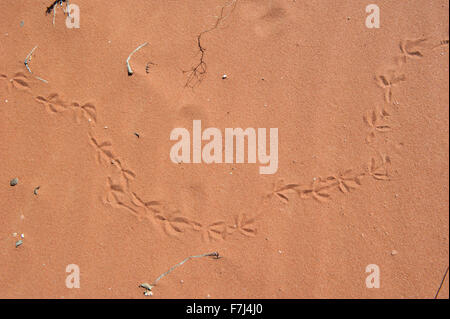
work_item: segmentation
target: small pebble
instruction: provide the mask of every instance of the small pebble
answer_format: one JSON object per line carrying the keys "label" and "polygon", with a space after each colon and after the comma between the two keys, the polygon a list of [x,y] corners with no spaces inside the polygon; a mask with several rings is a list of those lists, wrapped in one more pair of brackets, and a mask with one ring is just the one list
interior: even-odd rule
{"label": "small pebble", "polygon": [[15,237],[17,236],[17,233],[16,232],[12,234],[14,238]]}
{"label": "small pebble", "polygon": [[33,195],[38,195],[38,192],[40,188],[40,186],[39,186],[35,188],[33,192],[35,194]]}
{"label": "small pebble", "polygon": [[139,138],[140,138],[140,137],[139,133],[136,133],[135,131],[134,135]]}
{"label": "small pebble", "polygon": [[16,186],[17,185],[19,181],[18,178],[15,178],[10,181],[10,186]]}
{"label": "small pebble", "polygon": [[24,241],[20,240],[16,242],[16,245],[15,243],[16,248],[23,244],[23,242]]}
{"label": "small pebble", "polygon": [[24,234],[21,234],[21,238],[23,239],[25,237]]}
{"label": "small pebble", "polygon": [[223,81],[224,80],[227,79],[227,75],[225,74],[223,75],[222,76]]}
{"label": "small pebble", "polygon": [[394,256],[398,254],[398,251],[394,250],[392,250],[391,255]]}

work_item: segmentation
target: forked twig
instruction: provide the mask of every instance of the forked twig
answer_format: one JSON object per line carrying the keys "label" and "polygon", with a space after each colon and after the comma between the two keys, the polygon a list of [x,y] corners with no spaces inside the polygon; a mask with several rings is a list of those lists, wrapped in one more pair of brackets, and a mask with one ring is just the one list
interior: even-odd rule
{"label": "forked twig", "polygon": [[38,46],[36,45],[30,52],[27,56],[24,62],[25,65],[27,69],[30,73],[32,73],[31,69],[30,69],[28,64],[31,59],[33,53]]}
{"label": "forked twig", "polygon": [[[216,21],[212,27],[199,33],[197,37],[197,44],[200,55],[198,62],[195,66],[193,66],[188,70],[182,70],[183,74],[188,74],[186,84],[185,82],[185,87],[193,88],[200,83],[201,83],[207,71],[207,65],[205,61],[206,48],[202,44],[202,36],[218,28],[220,24],[224,22],[230,15],[233,12],[237,2],[237,0],[231,0],[230,2],[221,8],[220,15],[216,17]],[[231,10],[225,14],[226,8],[231,7]]]}
{"label": "forked twig", "polygon": [[[56,0],[48,7],[47,7],[46,11],[46,15],[52,12],[53,10],[53,25],[55,25],[56,12],[56,8],[59,3],[61,7],[63,7],[63,3],[66,2],[66,9],[68,12],[69,0]],[[70,17],[70,13],[68,13],[69,18]]]}
{"label": "forked twig", "polygon": [[[29,66],[29,62],[31,61],[32,55],[33,54],[35,50],[38,46],[36,45],[30,52],[27,56],[24,61],[24,63],[28,71],[32,74],[33,74]],[[48,83],[48,81],[37,76],[34,77],[46,83]]]}
{"label": "forked twig", "polygon": [[206,254],[189,256],[179,263],[170,268],[168,271],[160,275],[152,284],[144,283],[138,286],[147,290],[143,293],[146,295],[152,295],[152,289],[157,283],[160,280],[178,267],[182,265],[188,261],[189,260],[195,258],[210,257],[214,257],[217,259],[219,258],[219,254],[218,252],[214,252],[212,253],[208,253]]}
{"label": "forked twig", "polygon": [[133,75],[133,72],[129,63],[130,59],[131,59],[132,55],[142,48],[148,44],[146,41],[145,43],[136,48],[129,56],[127,59],[126,63],[127,67],[128,75],[131,76]]}

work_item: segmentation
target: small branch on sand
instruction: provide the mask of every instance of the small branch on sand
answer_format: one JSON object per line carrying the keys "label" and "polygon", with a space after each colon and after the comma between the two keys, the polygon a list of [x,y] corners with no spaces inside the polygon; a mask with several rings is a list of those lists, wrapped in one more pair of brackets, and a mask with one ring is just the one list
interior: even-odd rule
{"label": "small branch on sand", "polygon": [[447,268],[442,279],[439,287],[435,295],[434,299],[437,299],[440,291],[441,291],[441,289],[445,281],[447,275],[449,271],[449,267],[447,267]]}
{"label": "small branch on sand", "polygon": [[54,10],[59,3],[62,6],[63,3],[66,2],[67,6],[69,1],[67,0],[55,0],[48,8],[47,6],[46,13],[47,14],[48,14],[52,12],[52,9],[54,12]]}
{"label": "small branch on sand", "polygon": [[45,83],[48,83],[48,81],[44,79],[37,76],[35,76],[35,78]]}
{"label": "small branch on sand", "polygon": [[127,67],[128,75],[131,76],[133,75],[133,72],[129,63],[130,59],[131,59],[132,55],[142,48],[148,44],[146,41],[145,43],[136,48],[129,56],[127,59],[126,63]]}
{"label": "small branch on sand", "polygon": [[146,289],[144,293],[146,296],[150,296],[154,293],[152,293],[152,289],[157,283],[160,280],[171,272],[178,267],[182,265],[189,260],[195,258],[210,257],[214,257],[219,260],[219,253],[217,252],[212,252],[214,253],[210,253],[199,255],[190,256],[185,259],[179,263],[175,265],[166,272],[160,275],[153,283],[153,284],[144,283],[139,285],[139,287],[144,288]]}
{"label": "small branch on sand", "polygon": [[[28,71],[32,74],[33,74],[29,66],[29,62],[30,62],[32,58],[32,54],[33,54],[35,50],[38,46],[36,45],[30,52],[27,56],[24,62],[25,65]],[[37,76],[35,76],[35,78],[46,83],[48,83],[48,81]]]}
{"label": "small branch on sand", "polygon": [[28,64],[32,57],[33,52],[34,52],[37,47],[36,45],[30,52],[27,56],[24,62],[25,65],[27,69],[30,73],[32,73],[31,69],[30,69]]}
{"label": "small branch on sand", "polygon": [[70,17],[70,13],[68,11],[69,4],[69,0],[55,0],[46,10],[46,15],[51,13],[53,10],[53,25],[55,25],[56,12],[56,8],[58,4],[62,7],[63,7],[63,3],[66,2],[66,10],[68,14],[69,18]]}
{"label": "small branch on sand", "polygon": [[[202,38],[205,34],[210,32],[218,28],[231,14],[234,10],[237,4],[237,0],[233,0],[221,8],[220,15],[215,17],[216,21],[214,25],[208,29],[201,32],[197,37],[197,45],[200,56],[197,64],[188,70],[182,70],[183,74],[187,74],[187,80],[184,87],[189,87],[193,89],[196,86],[201,83],[207,72],[207,65],[205,61],[206,49],[202,43]],[[226,8],[231,8],[227,14],[226,12]]]}

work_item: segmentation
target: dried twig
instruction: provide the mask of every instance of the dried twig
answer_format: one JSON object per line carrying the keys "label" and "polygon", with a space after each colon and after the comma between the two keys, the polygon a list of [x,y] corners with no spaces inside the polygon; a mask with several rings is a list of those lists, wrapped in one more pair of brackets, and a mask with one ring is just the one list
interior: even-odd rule
{"label": "dried twig", "polygon": [[442,279],[439,287],[435,295],[434,299],[438,299],[437,298],[442,287],[446,277],[449,271],[449,267],[447,267],[446,271]]}
{"label": "dried twig", "polygon": [[[210,28],[201,32],[197,37],[197,43],[198,49],[200,53],[200,58],[198,63],[189,70],[184,70],[183,73],[188,74],[188,78],[186,82],[185,87],[189,87],[193,88],[202,81],[207,71],[207,66],[205,60],[204,61],[206,48],[202,45],[201,41],[203,35],[214,30],[227,18],[228,18],[233,11],[236,5],[237,0],[233,0],[221,8],[220,14],[217,19],[214,25]],[[225,9],[231,6],[231,10],[225,15]]]}
{"label": "dried twig", "polygon": [[69,0],[55,0],[46,10],[46,15],[50,14],[53,10],[53,25],[55,25],[56,12],[56,8],[58,4],[62,7],[64,2],[66,3],[66,13],[67,11],[69,18],[70,16],[70,14],[68,10],[69,4]]}
{"label": "dried twig", "polygon": [[129,56],[127,59],[126,64],[127,65],[128,75],[131,76],[133,75],[133,72],[129,63],[130,59],[131,59],[132,55],[142,48],[148,44],[146,41],[145,43],[136,48]]}
{"label": "dried twig", "polygon": [[38,46],[36,45],[30,52],[27,56],[24,62],[25,65],[27,69],[30,73],[32,73],[31,69],[30,69],[28,64],[32,57],[32,55],[35,50]]}
{"label": "dried twig", "polygon": [[28,64],[31,60],[31,56],[33,55],[34,50],[36,50],[37,46],[35,46],[30,52],[25,59],[24,63],[27,69],[30,73],[32,73]]}
{"label": "dried twig", "polygon": [[[27,56],[24,62],[25,65],[28,71],[32,74],[33,74],[29,66],[29,62],[30,62],[32,58],[32,54],[33,54],[35,50],[38,46],[36,45],[30,52]],[[37,76],[35,76],[35,78],[46,83],[48,83],[48,81]]]}
{"label": "dried twig", "polygon": [[47,7],[46,11],[46,15],[51,13],[56,8],[57,4],[60,4],[62,7],[62,3],[66,2],[68,6],[68,0],[56,0],[48,7]]}
{"label": "dried twig", "polygon": [[185,259],[179,263],[170,268],[168,271],[160,275],[153,283],[153,284],[144,283],[138,286],[147,290],[143,293],[146,295],[152,295],[152,289],[157,283],[160,280],[171,272],[178,267],[182,265],[188,261],[189,260],[194,258],[211,257],[215,257],[217,260],[219,257],[219,253],[217,252],[212,252],[214,253],[209,253],[200,255],[196,255],[190,256]]}

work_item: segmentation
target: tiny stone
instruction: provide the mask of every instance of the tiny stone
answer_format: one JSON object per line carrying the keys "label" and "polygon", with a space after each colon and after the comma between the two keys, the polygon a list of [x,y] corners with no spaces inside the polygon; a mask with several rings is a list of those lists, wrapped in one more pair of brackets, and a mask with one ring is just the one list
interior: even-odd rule
{"label": "tiny stone", "polygon": [[398,251],[394,250],[392,250],[391,255],[393,256],[398,254]]}
{"label": "tiny stone", "polygon": [[33,190],[34,195],[38,195],[38,191],[40,188],[40,186],[37,186],[34,190],[34,192]]}
{"label": "tiny stone", "polygon": [[12,234],[14,238],[15,237],[17,236],[17,233],[16,232]]}
{"label": "tiny stone", "polygon": [[180,280],[180,283],[183,284],[184,282],[184,280]]}
{"label": "tiny stone", "polygon": [[20,240],[16,242],[16,245],[15,243],[16,248],[23,244],[23,242],[24,241]]}
{"label": "tiny stone", "polygon": [[227,79],[227,75],[225,73],[222,77],[222,79]]}
{"label": "tiny stone", "polygon": [[21,238],[23,239],[25,237],[24,234],[21,234]]}
{"label": "tiny stone", "polygon": [[10,186],[16,186],[17,185],[19,181],[18,178],[15,178],[10,181]]}
{"label": "tiny stone", "polygon": [[139,138],[141,136],[139,134],[135,132],[134,135]]}

